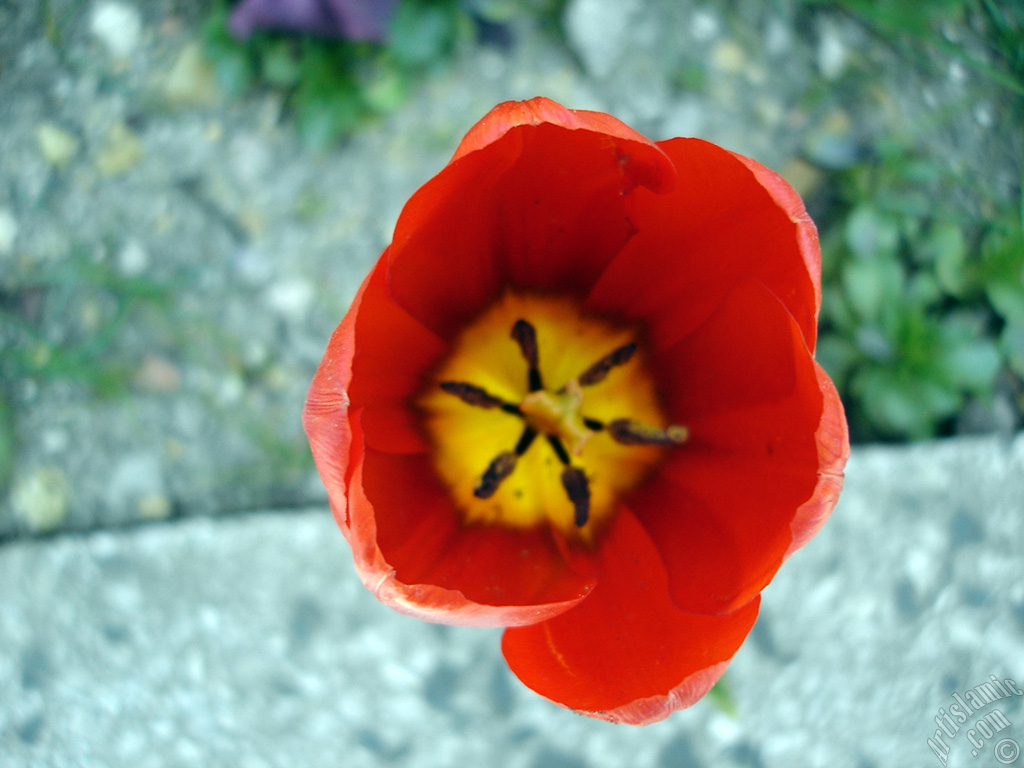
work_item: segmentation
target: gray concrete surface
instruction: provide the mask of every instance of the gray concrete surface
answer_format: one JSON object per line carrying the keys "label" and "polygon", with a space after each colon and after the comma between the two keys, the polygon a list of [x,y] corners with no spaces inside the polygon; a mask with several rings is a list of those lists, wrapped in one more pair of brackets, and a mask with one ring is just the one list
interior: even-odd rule
{"label": "gray concrete surface", "polygon": [[[133,529],[12,542],[0,548],[0,761],[4,768],[252,767],[489,766],[516,768],[681,768],[695,766],[770,768],[909,768],[942,765],[927,743],[955,698],[996,676],[1024,683],[1024,444],[1024,434],[1009,443],[991,438],[855,450],[848,468],[847,487],[833,518],[814,541],[790,560],[765,592],[761,619],[727,675],[736,710],[732,715],[704,701],[646,730],[605,724],[561,710],[523,689],[502,664],[497,631],[439,627],[399,616],[378,604],[353,575],[346,546],[326,510],[268,512],[144,525]],[[997,766],[993,748],[1002,739],[1024,742],[1024,697],[1010,696],[980,710],[947,742],[949,766]],[[967,729],[997,708],[1010,723],[972,756]]]}

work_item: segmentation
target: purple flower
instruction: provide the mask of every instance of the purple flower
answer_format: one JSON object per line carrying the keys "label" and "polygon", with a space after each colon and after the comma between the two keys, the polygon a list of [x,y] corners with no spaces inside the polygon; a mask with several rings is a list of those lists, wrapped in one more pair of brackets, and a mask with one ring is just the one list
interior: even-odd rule
{"label": "purple flower", "polygon": [[242,40],[247,39],[255,29],[270,29],[300,31],[327,37],[337,37],[357,41],[382,42],[386,34],[390,15],[398,0],[242,0],[232,12],[229,25],[233,35]]}

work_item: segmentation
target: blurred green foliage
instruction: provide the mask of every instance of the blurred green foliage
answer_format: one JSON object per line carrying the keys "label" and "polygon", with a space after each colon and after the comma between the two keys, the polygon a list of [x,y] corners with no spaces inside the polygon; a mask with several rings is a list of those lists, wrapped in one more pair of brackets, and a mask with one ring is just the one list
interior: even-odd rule
{"label": "blurred green foliage", "polygon": [[12,404],[20,395],[13,387],[29,382],[39,384],[61,380],[86,387],[97,397],[114,397],[124,394],[129,386],[133,368],[129,360],[117,351],[121,336],[139,317],[140,311],[151,307],[164,314],[171,300],[171,290],[144,278],[125,276],[79,251],[46,274],[20,275],[15,272],[0,279],[0,493],[5,489],[13,467],[17,429]]}
{"label": "blurred green foliage", "polygon": [[918,0],[805,0],[808,4],[839,7],[859,17],[883,31],[890,34],[899,33],[924,34],[929,33],[936,22],[960,16],[966,7],[974,4],[974,0],[929,0],[925,2]]}
{"label": "blurred green foliage", "polygon": [[37,381],[70,380],[86,386],[98,397],[112,397],[125,393],[130,375],[130,366],[115,352],[119,337],[145,306],[165,311],[171,300],[171,289],[142,277],[128,277],[80,252],[59,263],[50,273],[23,277],[12,275],[0,282],[0,323],[3,327],[4,354],[0,360],[0,380],[7,382],[26,380]]}
{"label": "blurred green foliage", "polygon": [[15,452],[15,431],[12,413],[6,394],[0,389],[0,492],[4,491],[7,487],[9,479],[13,471]]}
{"label": "blurred green foliage", "polygon": [[325,148],[349,135],[364,123],[393,111],[403,104],[413,82],[424,72],[448,59],[458,46],[527,14],[549,21],[560,17],[565,0],[402,0],[396,8],[385,44],[329,39],[293,33],[258,32],[245,42],[235,39],[227,29],[231,7],[222,0],[215,5],[204,26],[205,49],[223,91],[237,96],[258,88],[271,88],[283,93],[288,108],[293,112],[301,137],[309,146]]}
{"label": "blurred green foliage", "polygon": [[[994,81],[1020,95],[1024,95],[1024,2],[1017,0],[804,0],[808,5],[827,6],[842,10],[860,19],[890,43],[902,47],[902,51],[914,59],[917,51],[902,45],[906,39],[925,43],[961,60]],[[984,48],[982,56],[968,50],[962,45],[953,42],[943,34],[942,23],[951,21],[967,25],[981,32]]]}
{"label": "blurred green foliage", "polygon": [[839,178],[840,211],[823,230],[823,300],[819,359],[833,377],[846,404],[855,439],[918,438],[939,434],[970,396],[990,402],[998,377],[1016,377],[1018,386],[1024,375],[1024,238],[1020,209],[1015,206],[998,211],[986,221],[971,221],[950,205],[939,203],[938,187],[951,183],[940,164],[892,142],[881,141],[875,149],[875,157],[843,172]]}
{"label": "blurred green foliage", "polygon": [[[969,398],[990,405],[996,396],[1012,397],[1018,416],[1024,411],[1024,240],[1021,205],[985,202],[982,216],[971,216],[954,205],[952,190],[964,188],[944,163],[890,138],[877,139],[868,158],[837,174],[838,202],[821,221],[823,254],[823,301],[819,358],[833,376],[846,405],[854,439],[913,439],[948,433]],[[850,14],[867,25],[906,59],[927,68],[935,51],[961,61],[1010,92],[1007,119],[1020,125],[1024,112],[1024,88],[1024,3],[1008,0],[804,0]],[[949,22],[975,33],[972,45],[954,44],[943,31]]]}
{"label": "blurred green foliage", "polygon": [[731,718],[736,718],[738,710],[732,687],[728,682],[727,675],[723,675],[708,692],[706,697],[709,704],[715,709]]}
{"label": "blurred green foliage", "polygon": [[[268,457],[270,470],[263,466],[257,482],[250,463],[226,469],[225,486],[247,488],[253,505],[265,504],[275,488],[300,482],[313,465],[296,434],[282,431],[278,425],[294,420],[290,410],[282,416],[278,391],[268,381],[273,363],[246,365],[241,352],[243,341],[205,313],[196,313],[181,297],[196,290],[200,268],[190,267],[156,278],[145,275],[128,275],[84,247],[78,246],[45,272],[36,268],[16,269],[0,278],[0,496],[6,490],[17,454],[18,414],[16,405],[40,387],[58,382],[88,393],[92,399],[109,400],[148,390],[141,378],[145,353],[156,352],[178,361],[190,360],[200,368],[238,375],[248,387],[246,400],[240,404],[223,405],[212,392],[201,392],[207,413],[226,424],[240,426],[247,439]],[[117,241],[109,240],[106,251],[112,250]]]}

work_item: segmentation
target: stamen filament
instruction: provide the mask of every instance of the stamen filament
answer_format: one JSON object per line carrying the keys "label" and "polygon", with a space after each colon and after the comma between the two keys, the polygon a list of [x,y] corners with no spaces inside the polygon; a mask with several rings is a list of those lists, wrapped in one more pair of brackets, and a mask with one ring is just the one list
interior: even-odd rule
{"label": "stamen filament", "polygon": [[514,449],[514,453],[518,456],[523,456],[539,433],[536,430],[528,426],[523,431]]}
{"label": "stamen filament", "polygon": [[570,465],[570,458],[566,449],[559,438],[555,435],[548,434],[546,438],[562,464],[566,465]]}

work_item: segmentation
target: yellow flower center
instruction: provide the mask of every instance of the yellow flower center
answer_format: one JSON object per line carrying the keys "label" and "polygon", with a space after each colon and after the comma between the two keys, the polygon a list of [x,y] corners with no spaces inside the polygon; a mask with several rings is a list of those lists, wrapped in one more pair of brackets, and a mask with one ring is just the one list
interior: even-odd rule
{"label": "yellow flower center", "polygon": [[436,469],[466,522],[528,528],[549,522],[565,534],[585,540],[613,513],[617,499],[644,479],[670,446],[684,442],[686,428],[667,424],[635,330],[581,314],[575,301],[509,292],[463,330],[418,400]]}

